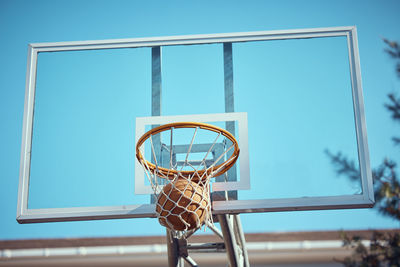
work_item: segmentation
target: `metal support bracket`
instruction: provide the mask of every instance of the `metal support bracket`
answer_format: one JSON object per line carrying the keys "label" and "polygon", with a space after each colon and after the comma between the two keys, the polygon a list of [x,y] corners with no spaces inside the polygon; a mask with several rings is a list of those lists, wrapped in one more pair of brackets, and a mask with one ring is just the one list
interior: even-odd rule
{"label": "metal support bracket", "polygon": [[189,252],[202,253],[207,253],[226,252],[230,267],[250,267],[249,263],[247,251],[245,244],[245,240],[240,221],[239,215],[218,215],[219,222],[221,227],[222,233],[214,226],[209,226],[212,231],[224,241],[219,243],[188,244],[187,238],[192,235],[195,231],[188,232],[186,235],[181,232],[174,232],[170,230],[167,230],[167,242],[169,267],[184,267],[184,260],[191,266],[198,266],[196,262],[189,256]]}

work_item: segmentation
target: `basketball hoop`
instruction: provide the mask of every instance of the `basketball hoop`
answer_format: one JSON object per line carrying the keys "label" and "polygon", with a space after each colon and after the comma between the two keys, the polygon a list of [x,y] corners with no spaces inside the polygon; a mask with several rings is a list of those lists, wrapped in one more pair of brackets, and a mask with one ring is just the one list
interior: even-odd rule
{"label": "basketball hoop", "polygon": [[[239,155],[239,146],[234,136],[226,130],[209,124],[194,122],[177,122],[158,126],[147,132],[139,139],[136,145],[136,157],[142,166],[151,185],[157,200],[156,207],[156,211],[160,224],[170,229],[178,231],[186,231],[199,228],[205,223],[212,223],[210,193],[210,179],[225,173],[234,165]],[[175,131],[194,128],[193,135],[187,149],[185,160],[178,162],[172,160],[174,153],[173,136]],[[210,136],[213,132],[216,136],[213,142],[206,144],[210,147],[203,153],[202,159],[197,161],[195,166],[189,159],[193,147],[195,143],[196,135],[199,130],[205,130]],[[156,151],[155,147],[166,149],[169,154],[169,159],[168,166],[161,166],[157,159],[157,155],[160,151]],[[213,150],[221,140],[224,147],[224,151],[210,162],[209,155],[213,154]],[[151,148],[152,162],[144,158],[143,153],[143,144],[148,142]],[[169,141],[170,145],[161,144],[160,134],[163,132],[169,132],[170,136]],[[159,146],[158,147],[154,140],[158,140]]]}

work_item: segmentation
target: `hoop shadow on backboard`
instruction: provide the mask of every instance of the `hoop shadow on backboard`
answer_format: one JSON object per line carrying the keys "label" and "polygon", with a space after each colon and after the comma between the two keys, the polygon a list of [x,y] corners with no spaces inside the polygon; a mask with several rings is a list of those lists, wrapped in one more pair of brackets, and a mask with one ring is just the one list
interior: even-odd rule
{"label": "hoop shadow on backboard", "polygon": [[[150,194],[141,169],[137,170],[134,153],[135,133],[146,130],[145,125],[157,125],[172,120],[189,119],[207,122],[220,121],[228,131],[238,133],[241,150],[237,167],[228,174],[228,182],[213,182],[213,191],[237,191],[229,200],[214,199],[212,205],[214,215],[260,212],[360,208],[372,207],[374,200],[363,101],[357,35],[356,27],[326,28],[163,37],[29,44],[18,197],[17,221],[21,223],[155,217],[154,206],[143,193]],[[353,188],[343,188],[347,184],[329,172],[329,160],[324,158],[324,148],[347,149],[353,158],[357,158],[361,181]],[[61,201],[62,205],[53,204],[58,197],[72,199],[63,193],[70,184],[75,188],[83,188],[81,194],[90,199],[85,203],[76,195],[76,202]],[[196,70],[193,77],[201,77],[184,85],[189,70]],[[175,147],[177,163],[186,144]],[[242,121],[249,120],[232,130],[232,121]],[[129,192],[124,200],[117,197],[120,192]],[[99,185],[107,198],[94,195],[99,191]],[[199,90],[191,90],[203,82],[208,83]],[[37,195],[41,195],[41,203],[37,204]],[[283,188],[279,196],[277,188]],[[90,200],[96,197],[99,203]],[[175,99],[168,98],[176,93]]]}

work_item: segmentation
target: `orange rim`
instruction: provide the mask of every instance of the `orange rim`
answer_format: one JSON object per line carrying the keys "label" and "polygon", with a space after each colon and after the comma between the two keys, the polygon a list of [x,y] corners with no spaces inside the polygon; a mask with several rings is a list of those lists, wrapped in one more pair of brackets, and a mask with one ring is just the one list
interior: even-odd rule
{"label": "orange rim", "polygon": [[[138,141],[136,145],[136,157],[140,163],[145,162],[147,163],[142,165],[152,173],[156,172],[159,173],[161,177],[167,177],[172,180],[179,175],[187,178],[192,177],[193,182],[197,180],[194,176],[205,177],[201,180],[221,175],[231,168],[235,163],[239,155],[240,150],[239,149],[238,143],[234,136],[229,132],[224,129],[208,124],[204,123],[192,122],[179,122],[175,123],[171,123],[159,126],[145,133]],[[158,167],[153,163],[146,160],[140,151],[140,148],[147,139],[151,136],[158,133],[163,132],[172,128],[198,128],[203,129],[215,132],[221,134],[227,138],[232,141],[234,148],[232,155],[224,162],[220,164],[215,166],[211,169],[200,170],[196,171],[179,171],[162,167]],[[217,169],[221,168],[218,172],[209,177],[210,173],[214,170],[219,170]],[[229,162],[226,164],[224,163]]]}

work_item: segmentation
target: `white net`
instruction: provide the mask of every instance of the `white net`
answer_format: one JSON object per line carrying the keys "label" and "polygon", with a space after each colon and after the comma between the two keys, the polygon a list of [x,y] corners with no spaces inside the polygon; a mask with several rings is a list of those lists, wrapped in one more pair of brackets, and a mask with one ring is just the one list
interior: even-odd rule
{"label": "white net", "polygon": [[[154,199],[156,206],[156,213],[161,225],[176,231],[186,231],[199,228],[203,225],[212,224],[212,210],[210,196],[210,179],[225,173],[234,164],[238,157],[239,151],[238,145],[234,137],[228,132],[220,128],[211,125],[196,123],[182,123],[178,124],[159,126],[148,132],[139,140],[136,148],[137,157],[143,168],[154,192]],[[173,140],[176,135],[190,140],[185,144],[174,144]],[[147,154],[151,161],[144,159],[143,154]],[[167,144],[162,142],[167,139]]]}

